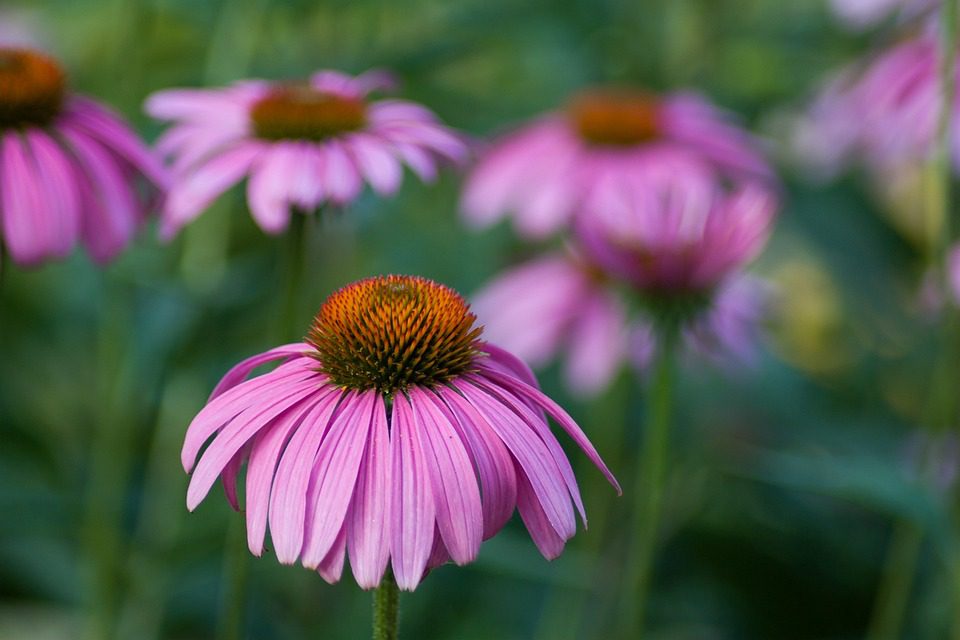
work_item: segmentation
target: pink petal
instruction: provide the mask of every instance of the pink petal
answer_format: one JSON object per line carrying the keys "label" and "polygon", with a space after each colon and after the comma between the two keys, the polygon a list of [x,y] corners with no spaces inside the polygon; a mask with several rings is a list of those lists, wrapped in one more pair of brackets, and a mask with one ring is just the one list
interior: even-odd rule
{"label": "pink petal", "polygon": [[71,161],[56,142],[41,129],[26,129],[26,143],[33,155],[36,173],[42,198],[45,202],[43,208],[54,222],[57,232],[55,255],[62,256],[68,255],[76,243],[80,228],[80,197],[77,186],[78,177]]}
{"label": "pink petal", "polygon": [[617,490],[618,495],[623,493],[616,479],[599,456],[596,450],[576,423],[560,406],[538,389],[517,379],[484,367],[480,376],[489,378],[499,386],[505,387],[543,408],[568,434],[601,471],[613,487]]}
{"label": "pink petal", "polygon": [[587,395],[594,395],[604,389],[617,371],[627,349],[626,317],[618,298],[604,293],[597,293],[584,302],[581,316],[573,326],[569,341],[570,345],[565,374],[569,387],[575,391]]}
{"label": "pink petal", "polygon": [[354,577],[361,588],[370,589],[379,585],[390,558],[390,493],[393,481],[391,464],[389,431],[385,406],[382,398],[377,396],[373,410],[371,429],[366,451],[361,462],[348,531],[348,549]]}
{"label": "pink petal", "polygon": [[342,395],[332,387],[303,419],[302,423],[289,440],[276,472],[270,501],[269,524],[277,558],[281,563],[290,564],[297,560],[303,545],[307,506],[307,494],[318,451]]}
{"label": "pink petal", "polygon": [[513,460],[504,444],[483,421],[473,422],[466,413],[456,408],[452,401],[447,399],[448,394],[457,393],[448,389],[440,389],[439,394],[443,400],[439,405],[449,413],[461,439],[467,446],[479,477],[482,493],[482,504],[484,524],[483,539],[488,539],[497,533],[510,518],[516,505],[516,477]]}
{"label": "pink petal", "polygon": [[45,208],[44,196],[41,190],[42,186],[27,152],[26,144],[17,132],[3,134],[0,154],[3,170],[0,174],[0,209],[2,216],[4,241],[14,261],[24,265],[34,265],[50,257],[62,257],[65,253],[60,240],[59,221],[54,220],[55,212],[48,212]]}
{"label": "pink petal", "polygon": [[297,383],[274,389],[275,395],[270,401],[259,406],[252,406],[237,416],[223,427],[202,455],[192,475],[187,494],[187,508],[192,511],[206,495],[213,483],[236,453],[245,445],[262,429],[279,416],[289,411],[301,400],[317,392],[314,380]]}
{"label": "pink petal", "polygon": [[341,578],[344,566],[347,536],[345,523],[338,532],[330,549],[327,554],[317,567],[317,571],[326,582],[330,584],[336,584]]}
{"label": "pink petal", "polygon": [[373,419],[377,391],[367,391],[354,396],[346,395],[343,400],[340,411],[333,421],[317,454],[308,495],[307,526],[302,554],[302,564],[307,567],[316,567],[327,554],[344,524],[349,506],[352,500],[361,462]]}
{"label": "pink petal", "polygon": [[509,409],[499,402],[489,397],[486,392],[466,383],[453,385],[459,393],[446,394],[445,398],[466,415],[472,424],[483,424],[496,434],[517,461],[524,475],[528,478],[552,525],[563,538],[569,538],[575,533],[576,525],[569,493],[562,476],[547,448],[535,432],[525,427],[516,429],[517,420]]}
{"label": "pink petal", "polygon": [[248,358],[231,368],[223,377],[210,395],[209,401],[240,383],[256,368],[271,361],[281,359],[286,360],[292,357],[305,354],[313,350],[312,346],[306,343],[290,343],[267,351]]}
{"label": "pink petal", "polygon": [[289,143],[278,143],[265,148],[259,160],[252,169],[247,187],[247,196],[252,216],[263,231],[269,234],[277,234],[283,232],[289,224],[290,214],[289,196],[291,172],[295,167]]}
{"label": "pink petal", "polygon": [[271,493],[280,456],[295,431],[300,427],[308,412],[314,409],[318,404],[321,400],[308,399],[275,421],[270,427],[259,432],[253,442],[248,464],[246,480],[246,516],[248,547],[253,555],[260,556],[262,552],[268,517]]}
{"label": "pink petal", "polygon": [[325,189],[330,199],[336,204],[345,204],[355,199],[359,194],[362,187],[362,181],[358,169],[341,143],[335,140],[330,140],[322,147],[324,170],[325,168]]}
{"label": "pink petal", "polygon": [[436,524],[434,501],[420,437],[409,401],[399,393],[394,400],[391,424],[391,455],[394,474],[391,512],[392,530],[391,552],[393,571],[400,589],[413,591],[422,579],[433,545],[433,535]]}
{"label": "pink petal", "polygon": [[518,507],[521,517],[535,544],[545,558],[551,560],[559,556],[563,550],[566,538],[560,536],[550,522],[544,511],[541,503],[532,487],[528,477],[518,470],[517,477],[518,481],[517,498]]}
{"label": "pink petal", "polygon": [[416,425],[419,430],[434,499],[437,524],[446,547],[455,563],[463,565],[475,559],[482,541],[483,529],[483,515],[479,490],[473,466],[465,448],[451,422],[428,395],[433,395],[413,387],[408,393]]}
{"label": "pink petal", "polygon": [[349,138],[346,144],[356,160],[360,170],[376,192],[382,195],[389,195],[394,193],[400,185],[402,174],[401,166],[399,162],[388,150],[383,143],[379,141],[373,136],[366,134],[355,134]]}

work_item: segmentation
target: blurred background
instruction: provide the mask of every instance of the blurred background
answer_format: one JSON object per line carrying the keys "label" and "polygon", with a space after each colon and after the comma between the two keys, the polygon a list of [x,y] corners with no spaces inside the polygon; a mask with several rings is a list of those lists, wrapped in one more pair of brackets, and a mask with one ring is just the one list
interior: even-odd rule
{"label": "blurred background", "polygon": [[[927,253],[909,218],[916,197],[881,198],[856,173],[826,184],[808,181],[791,161],[789,123],[828,71],[873,47],[883,35],[845,31],[822,0],[210,0],[113,0],[4,2],[0,9],[0,31],[25,30],[64,62],[73,88],[114,106],[152,142],[160,128],[142,113],[143,98],[162,87],[220,85],[243,77],[297,78],[323,67],[359,72],[375,66],[391,69],[401,80],[399,94],[432,107],[446,123],[479,139],[502,133],[593,83],[614,82],[660,91],[696,87],[760,135],[784,182],[784,204],[773,239],[754,270],[780,284],[779,305],[767,328],[762,357],[753,369],[682,368],[661,548],[649,614],[650,638],[860,638],[871,624],[884,571],[916,562],[916,577],[906,605],[905,638],[944,638],[955,610],[950,565],[956,533],[953,519],[956,440],[918,429],[938,347],[935,323],[918,303]],[[158,243],[152,223],[119,259],[101,271],[80,252],[64,262],[32,270],[6,268],[0,287],[0,640],[102,637],[92,618],[109,621],[109,638],[189,640],[214,637],[223,590],[224,540],[241,519],[217,494],[188,515],[179,450],[186,427],[220,377],[234,362],[275,345],[277,289],[288,245],[259,231],[234,191],[166,247]],[[582,455],[570,449],[592,521],[554,562],[543,561],[518,520],[484,546],[475,565],[438,568],[413,595],[403,595],[403,637],[450,639],[607,638],[614,617],[629,498],[618,499]],[[502,269],[534,253],[505,223],[483,233],[466,230],[457,211],[462,177],[452,168],[433,186],[406,179],[397,197],[383,201],[368,192],[351,208],[311,227],[309,269],[298,311],[303,329],[331,290],[366,275],[391,272],[425,275],[470,294]],[[366,638],[370,623],[370,597],[347,576],[333,587],[302,567],[281,567],[270,553],[248,560],[247,638]],[[540,372],[543,387],[576,417],[625,486],[630,486],[644,402],[641,380],[627,370],[596,400],[570,397],[555,366]],[[920,451],[939,452],[934,482],[920,475]],[[915,540],[914,556],[889,558],[897,538]],[[113,558],[106,574],[92,571],[96,558]],[[121,441],[101,442],[106,422]]]}

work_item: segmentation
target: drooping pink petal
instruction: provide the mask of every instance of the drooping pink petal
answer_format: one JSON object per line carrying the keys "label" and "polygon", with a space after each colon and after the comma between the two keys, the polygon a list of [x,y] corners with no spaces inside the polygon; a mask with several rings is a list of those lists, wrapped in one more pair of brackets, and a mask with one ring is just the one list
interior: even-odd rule
{"label": "drooping pink petal", "polygon": [[362,187],[362,182],[359,170],[341,143],[335,140],[330,140],[324,144],[322,149],[326,188],[328,196],[334,204],[344,204],[353,200],[359,193]]}
{"label": "drooping pink petal", "polygon": [[517,461],[522,472],[530,481],[538,499],[543,505],[551,524],[559,534],[568,538],[575,533],[576,527],[574,512],[569,493],[561,473],[546,446],[535,432],[527,428],[519,429],[513,428],[517,421],[509,409],[497,401],[489,398],[486,392],[466,383],[453,384],[458,393],[447,394],[446,398],[474,424],[483,423],[497,435]]}
{"label": "drooping pink petal", "polygon": [[543,556],[549,560],[556,558],[562,553],[565,542],[570,536],[563,537],[559,534],[546,515],[541,502],[532,487],[529,477],[518,469],[516,474],[518,483],[517,494],[517,506],[523,521],[535,544]]}
{"label": "drooping pink petal", "polygon": [[520,380],[485,367],[480,374],[491,379],[494,383],[507,388],[521,397],[525,397],[545,410],[561,426],[588,457],[601,471],[613,487],[617,490],[618,494],[623,494],[620,485],[602,460],[590,441],[572,418],[554,401],[536,388]]}
{"label": "drooping pink petal", "polygon": [[382,195],[392,195],[400,185],[402,174],[400,163],[389,151],[386,145],[369,134],[358,133],[349,137],[345,144],[355,159],[360,170],[375,191]]}
{"label": "drooping pink petal", "polygon": [[480,494],[473,467],[464,445],[447,417],[428,396],[429,392],[414,387],[408,391],[416,426],[419,430],[434,499],[437,523],[445,545],[456,564],[464,564],[474,560],[479,550],[483,532],[483,517]]}
{"label": "drooping pink petal", "polygon": [[290,386],[294,386],[308,379],[315,378],[318,374],[305,367],[303,363],[294,361],[280,366],[273,371],[242,383],[213,399],[201,410],[188,427],[181,453],[181,461],[185,470],[189,473],[203,444],[226,423],[245,410],[259,402],[268,401],[276,395],[275,389],[282,390]]}
{"label": "drooping pink petal", "polygon": [[329,584],[336,584],[340,580],[343,571],[346,553],[346,543],[347,539],[346,528],[346,524],[343,524],[337,534],[331,547],[327,554],[317,566],[317,570],[321,577]]}
{"label": "drooping pink petal", "polygon": [[427,470],[421,439],[409,401],[400,394],[394,399],[390,433],[392,466],[394,471],[391,513],[391,552],[393,572],[400,590],[413,591],[422,579],[432,548],[436,518],[429,474]]}
{"label": "drooping pink petal", "polygon": [[56,237],[53,254],[58,257],[68,255],[76,243],[80,230],[80,196],[78,192],[76,171],[58,144],[46,133],[40,129],[28,128],[23,135],[33,158],[35,173],[38,182],[42,210],[36,214],[49,216],[56,231]]}
{"label": "drooping pink petal", "polygon": [[583,302],[582,314],[573,325],[569,341],[569,353],[565,369],[565,376],[570,388],[585,395],[594,395],[607,386],[619,367],[627,350],[626,316],[619,299],[600,291]]}
{"label": "drooping pink petal", "polygon": [[520,397],[525,398],[543,409],[558,423],[587,455],[590,460],[598,467],[610,483],[617,489],[618,493],[622,493],[619,484],[600,457],[593,446],[573,419],[555,402],[538,389],[519,380],[481,365],[481,370],[480,376],[492,379],[494,383],[509,389]]}
{"label": "drooping pink petal", "polygon": [[340,393],[331,389],[314,406],[304,418],[300,426],[291,437],[278,465],[270,498],[269,521],[271,535],[278,560],[286,565],[297,561],[303,546],[307,507],[307,494],[318,451],[341,399]]}
{"label": "drooping pink petal", "polygon": [[224,426],[201,456],[192,474],[187,493],[187,507],[192,511],[206,495],[213,483],[236,453],[244,446],[262,429],[279,416],[289,411],[302,400],[317,391],[313,379],[283,388],[273,387],[274,394],[270,402],[247,409]]}
{"label": "drooping pink petal", "polygon": [[393,484],[393,474],[386,409],[383,399],[378,394],[372,412],[372,422],[366,450],[361,462],[349,524],[347,543],[353,574],[360,588],[371,589],[379,585],[388,564],[390,555],[391,491]]}
{"label": "drooping pink petal", "polygon": [[253,555],[260,556],[262,552],[268,517],[272,489],[280,457],[294,432],[300,427],[307,414],[323,400],[322,395],[319,399],[310,397],[273,422],[270,427],[259,432],[253,441],[249,458],[246,479],[246,516],[248,547]]}
{"label": "drooping pink petal", "polygon": [[311,484],[312,489],[308,489],[307,525],[302,553],[302,564],[308,568],[316,567],[328,553],[339,532],[343,529],[356,484],[361,462],[372,423],[377,391],[365,391],[354,396],[346,395],[340,411],[331,424],[317,454]]}
{"label": "drooping pink petal", "polygon": [[41,184],[32,165],[26,146],[19,133],[9,132],[3,134],[0,156],[4,170],[0,175],[0,207],[3,217],[3,237],[12,259],[19,264],[30,265],[38,263],[50,256],[63,255],[63,250],[58,239],[60,235],[59,220],[55,220],[50,212],[45,210]]}
{"label": "drooping pink petal", "polygon": [[211,159],[182,180],[171,189],[164,210],[161,231],[161,236],[165,239],[171,239],[180,228],[195,218],[218,196],[243,178],[256,158],[263,152],[263,145],[256,142],[242,142]]}
{"label": "drooping pink petal", "polygon": [[279,143],[270,146],[265,149],[251,171],[247,186],[248,203],[254,219],[263,231],[269,234],[277,234],[283,232],[288,226],[290,217],[289,190],[291,173],[294,169],[294,161],[291,150],[292,143]]}
{"label": "drooping pink petal", "polygon": [[293,343],[274,348],[246,359],[231,368],[223,377],[211,393],[208,400],[212,400],[229,389],[244,381],[254,369],[262,365],[275,360],[286,360],[313,351],[313,347],[307,343]]}
{"label": "drooping pink petal", "polygon": [[480,481],[484,526],[483,538],[487,539],[496,534],[510,518],[516,505],[516,480],[513,460],[504,444],[490,428],[482,421],[472,421],[467,413],[457,408],[455,401],[447,399],[449,394],[457,394],[452,390],[444,388],[438,391],[440,398],[433,398],[440,408],[446,410],[461,440],[468,448]]}

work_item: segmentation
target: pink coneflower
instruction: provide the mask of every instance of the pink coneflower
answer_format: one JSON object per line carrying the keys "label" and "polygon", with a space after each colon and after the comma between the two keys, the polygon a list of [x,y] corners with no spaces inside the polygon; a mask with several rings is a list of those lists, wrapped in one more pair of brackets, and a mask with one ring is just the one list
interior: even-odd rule
{"label": "pink coneflower", "polygon": [[545,115],[519,131],[494,144],[481,159],[466,185],[462,206],[468,222],[481,226],[493,223],[508,213],[514,215],[517,228],[526,236],[542,237],[559,229],[596,198],[611,190],[620,190],[659,165],[664,154],[680,152],[709,168],[714,180],[739,182],[758,178],[769,180],[773,174],[750,137],[724,114],[699,96],[684,93],[661,96],[633,92],[602,90],[578,95],[562,112]]}
{"label": "pink coneflower", "polygon": [[[502,346],[534,368],[542,366],[565,352],[564,375],[567,386],[578,395],[591,396],[604,390],[621,367],[626,363],[641,373],[646,372],[657,349],[652,320],[643,309],[631,308],[627,287],[575,253],[569,251],[544,256],[505,270],[482,288],[474,298],[474,308],[489,340]],[[741,275],[726,281],[714,291],[710,304],[684,326],[681,348],[691,363],[702,364],[705,360],[725,368],[733,368],[754,363],[758,353],[759,337],[770,299],[770,285],[758,277]]]}
{"label": "pink coneflower", "polygon": [[68,92],[62,68],[52,59],[36,51],[19,48],[0,48],[0,218],[4,245],[15,263],[28,266],[68,256],[79,240],[97,262],[107,262],[128,244],[165,182],[165,173],[134,133],[116,115],[94,101]]}
{"label": "pink coneflower", "polygon": [[[557,556],[575,531],[574,507],[584,516],[578,488],[568,460],[548,427],[544,412],[554,418],[616,487],[616,482],[576,423],[559,406],[539,391],[532,373],[512,355],[480,339],[481,331],[463,299],[449,288],[419,277],[389,276],[362,280],[333,293],[320,308],[305,342],[279,347],[244,361],[228,372],[189,428],[181,456],[186,469],[193,472],[187,496],[188,508],[194,509],[221,476],[232,504],[237,505],[236,475],[246,459],[246,515],[249,549],[260,556],[268,524],[278,560],[317,569],[329,583],[340,579],[346,554],[361,588],[377,587],[389,562],[399,587],[413,591],[428,568],[450,559],[460,565],[475,559],[482,540],[497,534],[517,507],[536,545],[547,559]],[[285,362],[269,373],[244,381],[253,369],[275,359]]]}
{"label": "pink coneflower", "polygon": [[372,100],[368,94],[389,85],[389,78],[372,71],[354,78],[335,71],[319,71],[303,84],[244,80],[227,88],[163,90],[149,97],[146,110],[156,118],[176,122],[158,141],[158,150],[172,158],[176,179],[164,212],[161,233],[167,239],[200,214],[221,193],[248,176],[247,200],[254,219],[266,233],[278,234],[288,226],[291,207],[310,213],[324,204],[345,205],[359,196],[365,180],[380,195],[393,194],[401,183],[403,163],[427,182],[435,178],[438,160],[463,161],[466,145],[423,106],[403,100]]}
{"label": "pink coneflower", "polygon": [[[809,113],[798,125],[795,144],[805,160],[831,174],[850,164],[862,164],[877,176],[895,176],[905,167],[913,166],[929,158],[935,146],[941,98],[938,74],[938,42],[932,30],[928,30],[883,52],[865,65],[846,68],[832,78],[817,97]],[[953,128],[951,150],[954,163],[960,158],[960,130]],[[960,93],[953,106],[954,115],[960,114]]]}
{"label": "pink coneflower", "polygon": [[619,191],[609,190],[590,212],[590,224],[578,225],[579,235],[591,260],[609,272],[625,280],[649,302],[659,304],[665,302],[695,303],[709,297],[719,284],[735,273],[758,254],[768,240],[777,200],[769,190],[748,183],[729,193],[715,184],[707,167],[695,168],[686,160],[681,160],[686,171],[678,171],[672,158],[666,157],[658,167]]}

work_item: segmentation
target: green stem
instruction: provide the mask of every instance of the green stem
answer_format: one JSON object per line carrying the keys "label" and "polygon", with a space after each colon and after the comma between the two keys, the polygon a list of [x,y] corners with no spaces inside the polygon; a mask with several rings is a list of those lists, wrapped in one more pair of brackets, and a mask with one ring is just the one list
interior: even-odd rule
{"label": "green stem", "polygon": [[241,640],[243,635],[246,601],[248,566],[249,562],[244,523],[242,519],[234,517],[230,522],[224,556],[223,577],[223,593],[218,627],[216,636],[217,640]]}
{"label": "green stem", "polygon": [[374,592],[373,601],[373,640],[396,640],[399,636],[399,591],[391,571],[388,570],[380,584]]}
{"label": "green stem", "polygon": [[901,519],[895,526],[888,550],[880,586],[875,603],[867,636],[868,640],[894,640],[900,637],[904,619],[913,586],[916,567],[923,541],[923,530],[908,519]]}
{"label": "green stem", "polygon": [[660,331],[659,352],[653,369],[648,398],[647,421],[642,440],[642,448],[639,454],[640,464],[634,485],[633,542],[624,593],[626,600],[621,604],[622,622],[628,625],[623,637],[642,638],[659,530],[667,467],[668,445],[673,399],[674,374],[677,331],[672,327],[665,327]]}
{"label": "green stem", "polygon": [[301,305],[303,282],[307,253],[306,246],[307,236],[306,232],[307,216],[295,211],[291,215],[291,223],[286,235],[284,254],[281,258],[282,264],[284,287],[282,295],[282,314],[279,319],[281,324],[278,329],[279,340],[285,342],[302,337],[305,328],[301,326],[299,315]]}

